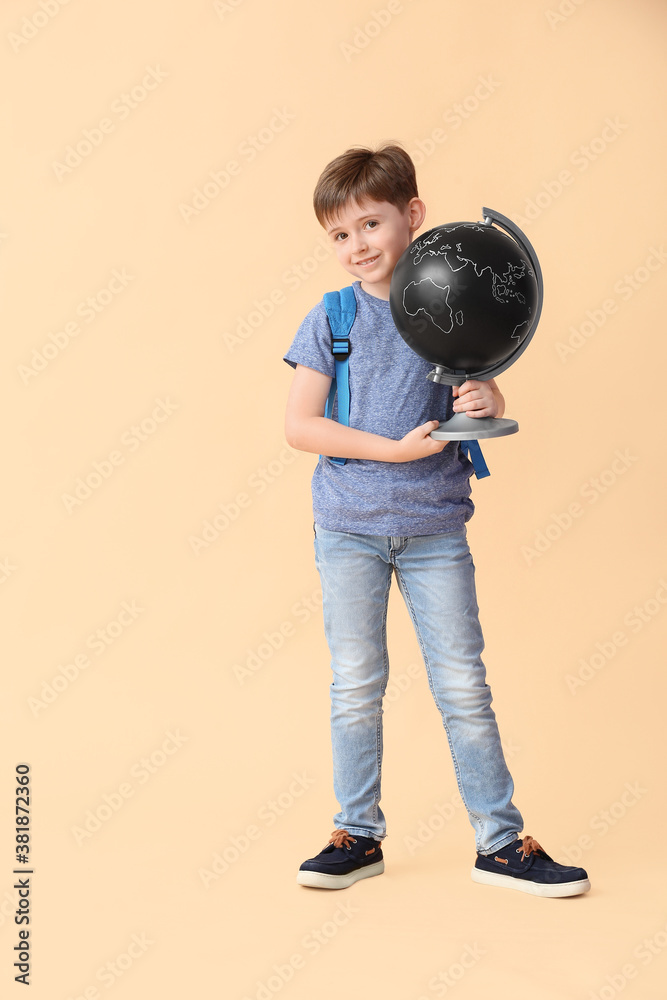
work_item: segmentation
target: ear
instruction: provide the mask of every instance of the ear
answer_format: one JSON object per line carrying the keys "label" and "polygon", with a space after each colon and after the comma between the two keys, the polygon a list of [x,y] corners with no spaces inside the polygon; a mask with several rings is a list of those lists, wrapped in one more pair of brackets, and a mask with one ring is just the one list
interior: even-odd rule
{"label": "ear", "polygon": [[420,198],[416,197],[410,200],[408,205],[410,221],[410,228],[412,232],[414,232],[421,228],[426,216],[426,205]]}

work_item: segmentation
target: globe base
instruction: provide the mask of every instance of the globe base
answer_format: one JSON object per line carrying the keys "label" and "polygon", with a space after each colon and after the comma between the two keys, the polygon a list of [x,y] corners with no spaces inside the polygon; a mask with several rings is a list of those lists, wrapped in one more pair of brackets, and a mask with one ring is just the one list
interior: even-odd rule
{"label": "globe base", "polygon": [[450,440],[454,441],[475,440],[505,436],[515,433],[519,430],[517,421],[505,418],[476,418],[470,417],[463,413],[458,413],[448,420],[440,423],[438,428],[429,434],[434,440]]}

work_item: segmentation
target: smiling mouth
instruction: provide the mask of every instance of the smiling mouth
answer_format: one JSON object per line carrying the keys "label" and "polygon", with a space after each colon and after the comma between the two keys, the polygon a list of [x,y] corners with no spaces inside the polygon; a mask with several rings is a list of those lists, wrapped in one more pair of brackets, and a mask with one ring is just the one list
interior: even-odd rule
{"label": "smiling mouth", "polygon": [[355,266],[366,266],[372,263],[377,260],[379,255],[360,261],[356,262]]}

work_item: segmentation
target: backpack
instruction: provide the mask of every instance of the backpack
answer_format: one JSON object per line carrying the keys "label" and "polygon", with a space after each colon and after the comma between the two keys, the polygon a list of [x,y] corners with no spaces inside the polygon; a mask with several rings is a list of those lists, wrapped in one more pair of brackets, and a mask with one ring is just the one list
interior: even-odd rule
{"label": "backpack", "polygon": [[[326,403],[324,417],[331,418],[335,397],[338,396],[338,422],[349,427],[350,396],[349,383],[349,358],[351,347],[349,336],[356,317],[356,299],[353,286],[349,285],[339,291],[325,293],[323,299],[331,331],[332,352],[334,357],[335,373]],[[490,475],[479,444],[476,440],[459,441],[463,454],[468,456],[473,465],[475,475],[479,479]],[[345,465],[347,458],[330,457],[330,461],[337,465]]]}

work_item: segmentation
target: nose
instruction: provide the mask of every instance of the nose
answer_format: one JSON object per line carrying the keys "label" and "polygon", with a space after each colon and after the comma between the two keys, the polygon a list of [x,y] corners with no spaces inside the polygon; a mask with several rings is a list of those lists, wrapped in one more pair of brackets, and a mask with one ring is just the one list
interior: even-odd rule
{"label": "nose", "polygon": [[368,245],[364,231],[360,233],[352,234],[351,239],[351,249],[353,254],[357,255],[362,251],[367,250]]}

